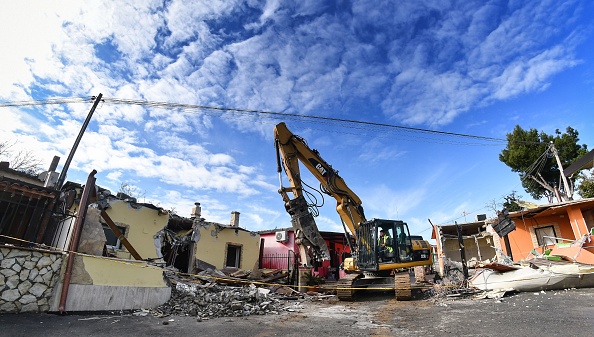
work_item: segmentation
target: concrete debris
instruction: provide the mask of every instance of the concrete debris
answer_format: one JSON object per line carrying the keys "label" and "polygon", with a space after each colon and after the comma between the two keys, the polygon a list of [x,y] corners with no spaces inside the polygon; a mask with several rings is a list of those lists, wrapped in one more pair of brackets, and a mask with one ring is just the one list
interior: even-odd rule
{"label": "concrete debris", "polygon": [[[150,311],[156,317],[166,317],[171,315],[196,317],[200,321],[218,317],[237,317],[255,315],[279,314],[284,311],[294,312],[300,309],[300,301],[307,298],[304,294],[285,286],[276,285],[259,287],[246,280],[234,278],[226,274],[227,271],[238,276],[237,271],[210,270],[201,272],[202,275],[181,275],[173,273],[167,275],[172,288],[172,296],[168,302]],[[286,300],[298,300],[287,307]],[[278,273],[269,273],[269,275],[278,275]],[[318,292],[312,298],[319,297]],[[142,311],[137,315],[143,315]],[[233,285],[238,282],[239,286]]]}
{"label": "concrete debris", "polygon": [[297,294],[301,294],[301,293],[289,287],[283,286],[284,287],[279,287],[274,291],[278,294],[282,295],[289,296]]}
{"label": "concrete debris", "polygon": [[166,303],[152,310],[153,314],[158,317],[163,317],[171,315],[192,316],[201,318],[230,317],[271,314],[278,314],[281,309],[281,300],[261,293],[256,286],[252,285],[244,287],[236,287],[216,285],[201,285],[178,283],[173,291],[171,299]]}
{"label": "concrete debris", "polygon": [[235,317],[255,315],[278,314],[282,311],[295,311],[295,306],[284,307],[283,296],[266,288],[259,288],[252,284],[244,287],[238,287],[219,285],[211,283],[206,285],[184,283],[178,282],[173,290],[171,300],[152,311],[155,316],[162,317],[171,315],[192,316],[202,319],[208,319],[218,317]]}
{"label": "concrete debris", "polygon": [[508,290],[500,289],[502,290],[485,291],[475,296],[474,299],[494,299],[499,300],[505,296],[508,292],[512,291],[514,290]]}
{"label": "concrete debris", "polygon": [[520,292],[531,292],[545,290],[555,290],[574,287],[579,288],[594,287],[594,265],[590,265],[578,263],[573,263],[565,261],[551,261],[543,259],[535,259],[516,265],[514,269],[508,270],[482,269],[469,282],[472,286],[479,289],[488,291],[493,290],[512,290]]}
{"label": "concrete debris", "polygon": [[230,267],[221,270],[209,268],[200,272],[200,273],[193,275],[197,278],[207,282],[214,282],[228,284],[237,284],[235,285],[250,283],[246,280],[257,281],[265,283],[273,282],[276,283],[286,283],[287,281],[288,273],[283,270],[274,270],[267,272],[258,271],[257,273],[254,273],[250,270],[246,271],[235,268],[228,268]]}

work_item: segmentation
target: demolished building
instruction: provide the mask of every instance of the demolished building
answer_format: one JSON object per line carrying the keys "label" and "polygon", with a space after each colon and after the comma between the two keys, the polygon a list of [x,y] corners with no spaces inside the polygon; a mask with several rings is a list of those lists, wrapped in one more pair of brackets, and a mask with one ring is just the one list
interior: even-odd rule
{"label": "demolished building", "polygon": [[511,252],[504,248],[506,255],[513,256],[513,260],[517,262],[529,258],[535,254],[542,254],[549,250],[551,255],[564,256],[570,260],[588,264],[594,264],[594,198],[589,198],[544,205],[535,205],[517,212],[510,212],[509,217],[515,224],[515,230],[508,234]]}
{"label": "demolished building", "polygon": [[155,234],[155,247],[168,266],[172,266],[185,273],[195,273],[208,269],[222,269],[226,267],[230,267],[247,270],[258,267],[258,263],[260,248],[260,235],[239,226],[240,212],[231,212],[231,219],[229,224],[210,222],[201,217],[201,204],[196,202],[189,219],[173,214],[165,227]]}
{"label": "demolished building", "polygon": [[467,267],[472,268],[476,267],[479,262],[491,262],[497,260],[497,249],[501,249],[500,239],[493,229],[491,225],[492,220],[488,220],[485,215],[477,215],[476,221],[467,223],[442,225],[433,225],[432,239],[436,240],[435,258],[434,262],[436,272],[442,277],[447,274],[449,269],[456,268],[462,264],[461,250],[463,249]]}

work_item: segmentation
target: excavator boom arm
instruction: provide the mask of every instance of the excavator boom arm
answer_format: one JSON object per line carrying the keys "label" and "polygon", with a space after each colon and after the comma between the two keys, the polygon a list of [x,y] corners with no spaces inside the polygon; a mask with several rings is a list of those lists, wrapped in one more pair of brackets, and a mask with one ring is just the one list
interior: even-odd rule
{"label": "excavator boom arm", "polygon": [[[275,144],[277,151],[277,158],[279,166],[279,175],[281,171],[281,163],[288,178],[290,187],[282,187],[282,179],[279,191],[285,203],[285,207],[292,217],[293,226],[308,232],[308,226],[311,232],[317,232],[313,218],[307,209],[300,174],[300,163],[308,169],[315,177],[320,182],[323,192],[333,197],[336,201],[336,210],[352,236],[356,235],[358,224],[365,221],[361,200],[347,185],[334,169],[324,160],[316,150],[309,147],[303,138],[293,134],[284,123],[280,123],[274,128]],[[313,222],[313,226],[300,224],[302,228],[295,222],[299,216],[303,222]],[[309,237],[314,237],[314,233],[307,233]],[[314,239],[309,241],[320,242]],[[291,198],[288,193],[293,194]]]}

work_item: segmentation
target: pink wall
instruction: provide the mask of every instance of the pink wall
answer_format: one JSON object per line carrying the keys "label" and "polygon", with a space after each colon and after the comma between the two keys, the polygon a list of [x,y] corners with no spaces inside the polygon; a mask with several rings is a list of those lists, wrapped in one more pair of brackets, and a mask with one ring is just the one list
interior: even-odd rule
{"label": "pink wall", "polygon": [[293,252],[298,253],[298,248],[295,242],[295,237],[293,231],[287,231],[287,235],[288,239],[286,242],[276,242],[276,234],[275,232],[263,234],[260,234],[260,238],[264,240],[264,245],[263,254],[267,255],[270,254],[286,254],[289,250],[293,250]]}
{"label": "pink wall", "polygon": [[[291,250],[298,255],[299,253],[299,248],[295,243],[294,231],[287,231],[288,239],[286,242],[276,242],[276,232],[268,233],[261,233],[260,236],[264,241],[262,253],[269,256],[274,254],[285,255]],[[331,255],[334,251],[336,267],[331,267],[331,261],[323,261],[321,266],[318,267],[316,271],[312,269],[313,273],[326,278],[336,278],[336,271],[340,263],[342,263],[342,252],[350,252],[348,245],[344,245],[342,242],[331,242],[327,239],[326,242],[331,251]],[[344,272],[340,272],[340,277],[344,277]]]}

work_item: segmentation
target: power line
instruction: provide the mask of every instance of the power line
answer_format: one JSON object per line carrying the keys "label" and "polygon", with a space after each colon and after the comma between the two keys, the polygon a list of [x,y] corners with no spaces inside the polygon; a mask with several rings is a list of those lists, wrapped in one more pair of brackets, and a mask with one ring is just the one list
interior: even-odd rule
{"label": "power line", "polygon": [[62,98],[57,99],[37,100],[22,101],[4,102],[0,102],[0,107],[20,107],[27,106],[50,105],[57,105],[77,103],[87,103],[91,102],[92,103],[95,98],[94,96],[92,97],[84,97]]}
{"label": "power line", "polygon": [[[496,145],[509,142],[507,139],[482,136],[452,132],[435,130],[382,123],[340,118],[297,114],[263,110],[219,107],[179,103],[151,101],[125,99],[104,97],[101,103],[107,103],[129,105],[167,109],[200,110],[254,114],[265,116],[275,119],[315,120],[319,123],[336,124],[334,123],[345,124],[352,128],[357,128],[365,130],[369,127],[373,128],[377,127],[390,130],[454,137],[458,137],[495,143]],[[0,102],[0,107],[15,107],[60,104],[85,103],[93,102],[95,96],[90,97],[79,97],[26,101]],[[517,141],[513,141],[516,143],[536,144],[535,142]],[[459,145],[476,145],[469,143],[452,143]]]}
{"label": "power line", "polygon": [[468,138],[482,140],[500,142],[508,142],[505,139],[481,136],[419,128],[402,126],[390,124],[339,118],[307,115],[303,115],[292,113],[286,113],[271,111],[252,109],[229,108],[176,103],[161,102],[134,100],[111,98],[104,98],[105,103],[126,104],[163,108],[171,108],[197,110],[211,110],[229,112],[254,113],[264,115],[270,115],[280,117],[295,117],[300,118],[344,123],[387,128],[412,132],[416,132],[442,135]]}

